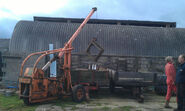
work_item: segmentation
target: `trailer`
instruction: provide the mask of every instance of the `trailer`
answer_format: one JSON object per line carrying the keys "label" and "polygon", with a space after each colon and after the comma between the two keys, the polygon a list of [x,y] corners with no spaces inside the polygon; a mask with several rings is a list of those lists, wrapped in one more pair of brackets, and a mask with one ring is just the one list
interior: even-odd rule
{"label": "trailer", "polygon": [[118,71],[120,72],[115,72],[111,73],[110,81],[110,85],[109,87],[111,92],[113,93],[115,91],[116,87],[120,87],[124,88],[129,89],[132,91],[132,95],[136,98],[138,102],[144,102],[143,89],[145,87],[151,86],[155,86],[156,82],[157,74],[155,73],[148,73],[134,72],[130,72]]}

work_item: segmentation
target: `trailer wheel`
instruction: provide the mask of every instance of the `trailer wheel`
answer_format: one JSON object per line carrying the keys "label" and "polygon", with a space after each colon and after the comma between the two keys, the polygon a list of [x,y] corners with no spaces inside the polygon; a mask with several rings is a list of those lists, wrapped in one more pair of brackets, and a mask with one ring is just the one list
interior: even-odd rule
{"label": "trailer wheel", "polygon": [[73,93],[72,98],[73,96],[73,101],[76,102],[80,102],[84,101],[86,96],[85,92],[85,88],[81,85],[78,85],[74,86],[72,91]]}
{"label": "trailer wheel", "polygon": [[[29,96],[29,85],[26,85],[25,90],[24,88],[23,95],[25,96]],[[24,104],[29,105],[30,105],[29,98],[30,97],[23,97]]]}
{"label": "trailer wheel", "polygon": [[115,82],[112,80],[110,80],[109,87],[110,92],[113,93],[115,92]]}
{"label": "trailer wheel", "polygon": [[166,95],[167,91],[167,86],[165,85],[157,85],[159,86],[155,86],[155,93],[159,95],[163,95],[162,96]]}
{"label": "trailer wheel", "polygon": [[139,94],[136,98],[139,103],[144,103],[144,96],[141,94]]}
{"label": "trailer wheel", "polygon": [[157,84],[160,85],[166,85],[166,81],[167,77],[164,75],[161,75],[157,76]]}

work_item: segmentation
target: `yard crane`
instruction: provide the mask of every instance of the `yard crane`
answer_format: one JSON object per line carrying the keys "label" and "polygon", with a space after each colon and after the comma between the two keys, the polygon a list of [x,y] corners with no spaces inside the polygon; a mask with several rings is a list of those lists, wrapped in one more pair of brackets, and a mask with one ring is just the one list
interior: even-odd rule
{"label": "yard crane", "polygon": [[[57,99],[62,96],[72,96],[74,101],[79,102],[83,101],[84,99],[88,98],[88,88],[84,87],[80,84],[72,84],[71,79],[71,52],[73,49],[72,44],[75,39],[88,21],[93,14],[97,9],[98,8],[94,7],[86,18],[69,40],[64,46],[63,48],[39,52],[32,53],[26,57],[22,63],[20,71],[19,82],[19,95],[22,100],[23,98],[24,103],[27,104],[52,100]],[[61,77],[45,77],[45,73],[46,69],[50,66],[51,63],[57,59],[62,60],[60,59],[64,58],[64,62],[62,66],[63,74]],[[42,69],[38,68],[37,67],[37,66],[41,59],[50,54],[59,54],[48,62]],[[31,57],[36,55],[40,55],[35,62],[33,67],[26,67],[23,75],[23,72],[25,64],[28,60]]]}

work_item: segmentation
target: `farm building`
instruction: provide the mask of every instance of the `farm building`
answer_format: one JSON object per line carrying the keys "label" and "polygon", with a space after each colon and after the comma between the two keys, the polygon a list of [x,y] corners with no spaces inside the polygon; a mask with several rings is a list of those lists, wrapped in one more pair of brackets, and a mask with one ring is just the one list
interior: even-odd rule
{"label": "farm building", "polygon": [[[176,57],[180,54],[185,52],[184,46],[185,48],[185,29],[180,28],[176,28],[176,23],[172,22],[154,22],[146,21],[112,20],[107,20],[91,19],[86,26],[82,30],[73,44],[74,49],[72,52],[72,68],[88,68],[89,64],[93,63],[109,68],[116,69],[118,65],[118,70],[133,72],[156,72],[162,74],[164,73],[164,67],[165,63],[164,58],[166,56],[172,56]],[[4,73],[3,77],[5,81],[6,80],[15,81],[18,79],[20,67],[21,63],[26,56],[31,53],[41,51],[48,50],[49,44],[53,44],[55,48],[62,48],[78,27],[83,19],[59,18],[35,17],[33,21],[19,21],[16,25],[9,44],[9,49],[8,53],[2,55],[6,67],[2,68]],[[97,38],[97,42],[104,50],[104,52],[97,62],[95,62],[87,55],[86,50],[89,44],[93,38]],[[32,58],[31,61],[26,65],[31,66],[34,60]],[[44,58],[41,64],[43,64],[46,62]],[[91,55],[97,55],[96,51]]]}

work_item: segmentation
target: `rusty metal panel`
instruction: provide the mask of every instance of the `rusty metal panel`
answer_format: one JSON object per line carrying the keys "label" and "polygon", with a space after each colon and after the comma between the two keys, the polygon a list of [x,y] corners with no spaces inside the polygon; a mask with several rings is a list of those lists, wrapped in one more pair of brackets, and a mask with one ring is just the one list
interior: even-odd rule
{"label": "rusty metal panel", "polygon": [[105,85],[109,84],[109,74],[108,76],[109,72],[108,71],[104,71],[88,70],[72,70],[71,73],[71,79],[73,83],[81,83],[79,82],[84,83],[98,83],[100,85]]}
{"label": "rusty metal panel", "polygon": [[[181,28],[167,28],[153,27],[131,26],[116,25],[98,24],[87,24],[74,42],[73,45],[74,48],[73,53],[84,53],[87,47],[92,38],[97,38],[97,43],[101,45],[104,49],[103,55],[108,55],[131,56],[177,56],[185,52],[185,29]],[[63,47],[65,42],[71,37],[80,24],[78,23],[65,23],[47,22],[19,21],[14,29],[14,31],[10,43],[10,50],[9,48],[11,54],[16,54],[20,55],[23,54],[27,54],[38,51],[48,50],[48,44],[54,44],[54,48],[59,48]]]}
{"label": "rusty metal panel", "polygon": [[31,78],[19,78],[19,83],[23,83],[30,84],[31,82]]}

